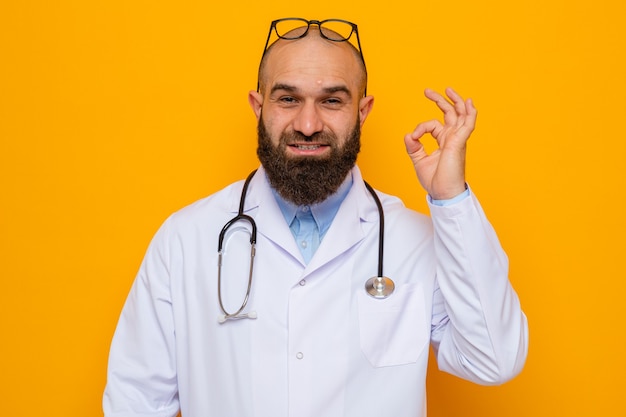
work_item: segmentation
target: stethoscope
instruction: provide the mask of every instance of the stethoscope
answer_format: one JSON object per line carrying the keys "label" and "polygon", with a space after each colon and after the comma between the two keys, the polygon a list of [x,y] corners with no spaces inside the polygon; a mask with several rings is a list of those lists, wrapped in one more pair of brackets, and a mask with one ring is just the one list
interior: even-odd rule
{"label": "stethoscope", "polygon": [[[217,318],[220,324],[230,320],[245,319],[243,318],[256,319],[257,315],[256,311],[243,312],[249,300],[252,286],[253,268],[255,252],[257,229],[256,224],[253,218],[243,213],[245,200],[249,184],[256,171],[256,169],[249,174],[244,183],[241,193],[238,214],[226,223],[219,234],[218,243],[218,278],[217,291],[219,304],[222,314]],[[231,226],[240,221],[248,222],[251,227],[250,236],[251,251],[250,254],[250,265],[246,293],[243,301],[239,309],[230,314],[225,308],[222,300],[221,287],[221,273],[223,250],[223,246],[225,235]],[[365,284],[365,291],[372,297],[378,299],[384,299],[390,296],[393,292],[395,288],[394,282],[390,278],[383,276],[384,228],[384,213],[381,202],[373,188],[366,182],[364,181],[365,186],[372,196],[376,204],[379,216],[378,275],[367,280]]]}

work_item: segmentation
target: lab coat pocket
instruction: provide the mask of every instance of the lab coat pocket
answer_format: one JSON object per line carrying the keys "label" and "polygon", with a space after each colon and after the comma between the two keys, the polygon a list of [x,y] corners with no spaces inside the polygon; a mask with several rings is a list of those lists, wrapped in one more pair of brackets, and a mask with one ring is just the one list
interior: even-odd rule
{"label": "lab coat pocket", "polygon": [[362,351],[373,366],[380,367],[415,363],[424,349],[428,344],[430,332],[430,327],[425,308],[424,291],[421,285],[398,286],[393,294],[385,299],[376,299],[370,296],[364,291],[358,292],[358,302],[360,341]]}

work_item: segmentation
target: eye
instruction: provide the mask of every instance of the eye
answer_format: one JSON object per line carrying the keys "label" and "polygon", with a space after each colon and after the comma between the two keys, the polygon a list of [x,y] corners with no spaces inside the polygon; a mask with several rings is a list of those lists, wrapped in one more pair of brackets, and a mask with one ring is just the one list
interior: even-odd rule
{"label": "eye", "polygon": [[330,97],[332,98],[327,98],[325,101],[326,104],[333,105],[338,105],[342,103],[342,100],[336,97]]}
{"label": "eye", "polygon": [[325,107],[330,110],[337,110],[341,109],[346,105],[347,101],[340,97],[334,96],[330,97],[327,97],[321,101],[321,105]]}
{"label": "eye", "polygon": [[291,96],[282,96],[278,98],[278,102],[279,102],[283,104],[289,105],[297,103],[298,101],[295,97]]}

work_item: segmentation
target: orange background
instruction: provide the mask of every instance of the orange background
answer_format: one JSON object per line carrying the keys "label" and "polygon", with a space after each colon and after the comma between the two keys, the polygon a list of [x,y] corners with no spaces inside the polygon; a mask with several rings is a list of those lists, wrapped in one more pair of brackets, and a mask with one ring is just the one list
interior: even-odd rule
{"label": "orange background", "polygon": [[3,289],[0,311],[3,416],[99,416],[109,343],[121,308],[150,238],[169,213],[244,176],[257,165],[255,121],[246,101],[247,91],[256,87],[256,70],[270,20],[295,15],[312,19],[339,17],[358,23],[370,77],[368,91],[376,97],[375,107],[365,126],[360,164],[365,177],[376,188],[402,196],[408,206],[425,211],[424,197],[403,149],[403,135],[421,121],[439,116],[437,110],[421,95],[425,87],[441,90],[449,85],[474,99],[479,111],[478,126],[469,147],[468,179],[497,230],[511,261],[511,280],[518,291],[530,321],[531,341],[527,367],[517,379],[501,387],[479,387],[432,370],[428,380],[430,416],[626,416],[623,394],[626,355],[624,237],[626,74],[626,5],[622,0],[501,2],[481,0],[366,3],[330,0],[295,5],[292,1],[218,3],[192,0],[162,1],[5,0],[0,6],[0,271]]}

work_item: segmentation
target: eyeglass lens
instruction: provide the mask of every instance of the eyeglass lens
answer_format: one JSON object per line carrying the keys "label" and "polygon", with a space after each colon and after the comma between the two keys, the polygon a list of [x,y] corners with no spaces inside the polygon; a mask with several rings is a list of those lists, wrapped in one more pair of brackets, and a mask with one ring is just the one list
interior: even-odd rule
{"label": "eyeglass lens", "polygon": [[[344,21],[331,19],[320,22],[311,20],[310,24],[318,24],[322,35],[326,38],[330,40],[339,42],[349,40],[354,31],[353,25]],[[295,19],[284,19],[276,21],[274,26],[276,33],[280,38],[289,39],[297,39],[305,36],[309,28],[309,22],[303,19],[293,18]]]}

